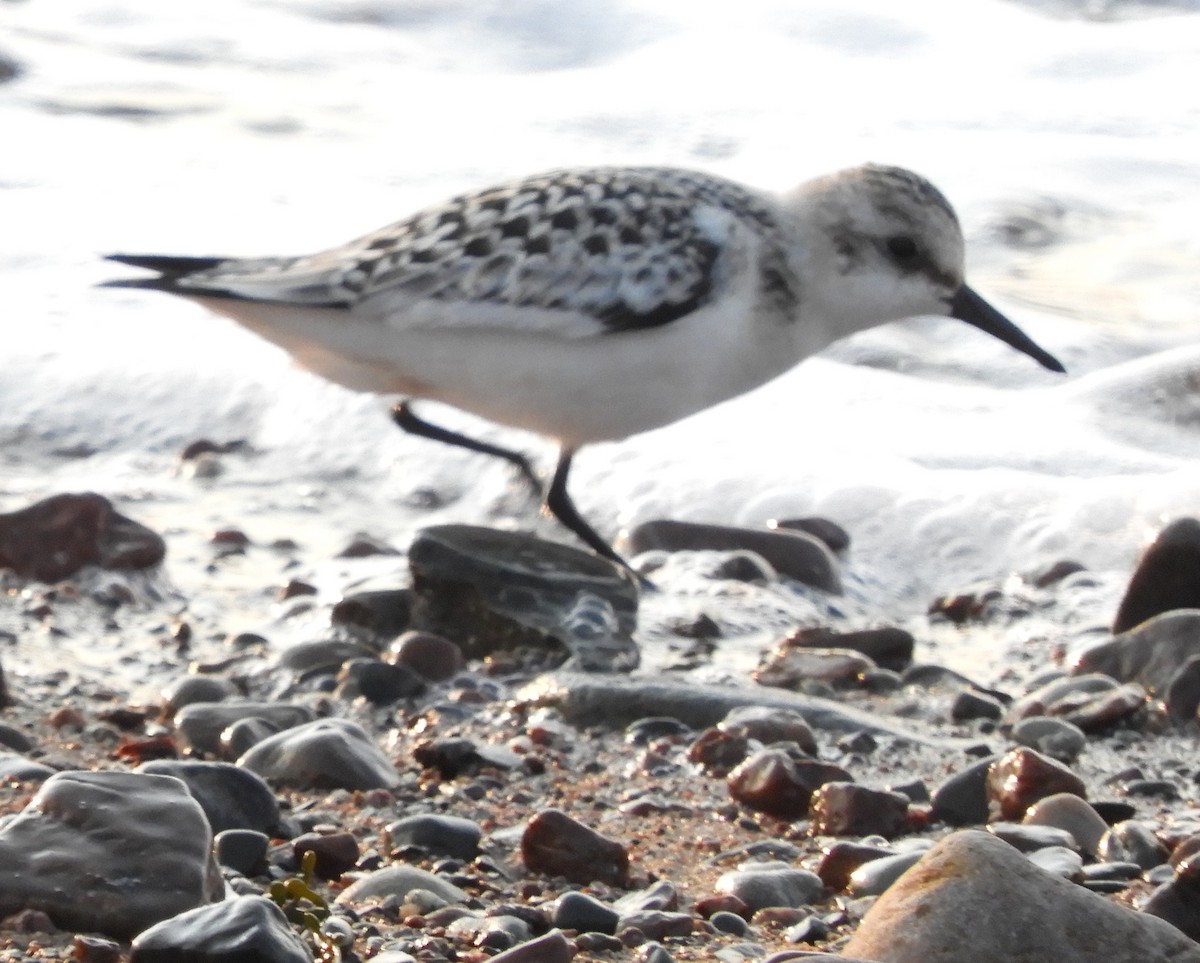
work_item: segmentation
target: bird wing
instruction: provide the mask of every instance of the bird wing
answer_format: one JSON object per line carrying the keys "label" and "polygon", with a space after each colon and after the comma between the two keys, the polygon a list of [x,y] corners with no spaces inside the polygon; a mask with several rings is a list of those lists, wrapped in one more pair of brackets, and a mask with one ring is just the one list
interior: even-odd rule
{"label": "bird wing", "polygon": [[118,286],[149,287],[174,293],[348,309],[398,328],[499,326],[576,337],[663,325],[684,316],[713,298],[722,282],[723,255],[742,238],[743,224],[764,235],[776,229],[771,203],[730,182],[696,173],[655,168],[601,168],[555,172],[460,196],[335,249],[306,257],[247,260],[116,255],[121,262],[160,271],[158,278],[112,282]]}

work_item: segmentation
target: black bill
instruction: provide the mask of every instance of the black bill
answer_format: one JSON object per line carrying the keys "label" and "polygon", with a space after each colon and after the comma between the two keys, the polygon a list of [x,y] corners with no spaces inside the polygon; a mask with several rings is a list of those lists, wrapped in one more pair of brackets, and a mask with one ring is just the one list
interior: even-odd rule
{"label": "black bill", "polygon": [[1039,346],[1001,313],[964,283],[949,303],[949,312],[951,316],[970,324],[1002,341],[1017,350],[1029,356],[1051,371],[1065,373],[1065,368],[1057,359]]}

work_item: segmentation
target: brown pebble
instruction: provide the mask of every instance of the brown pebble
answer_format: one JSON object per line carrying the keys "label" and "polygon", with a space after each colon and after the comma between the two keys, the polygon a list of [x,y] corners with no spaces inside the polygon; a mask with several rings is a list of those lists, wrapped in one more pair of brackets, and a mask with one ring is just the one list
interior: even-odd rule
{"label": "brown pebble", "polygon": [[276,596],[279,601],[285,601],[296,597],[317,595],[318,591],[317,587],[307,582],[297,579],[293,579],[280,588]]}
{"label": "brown pebble", "polygon": [[731,912],[749,921],[753,911],[743,900],[732,894],[715,894],[698,899],[693,906],[694,911],[702,918],[708,919],[718,912]]}
{"label": "brown pebble", "polygon": [[299,862],[307,852],[313,852],[316,857],[315,872],[318,877],[328,880],[335,879],[354,867],[359,857],[359,845],[354,836],[348,832],[321,834],[316,832],[303,834],[292,841],[293,853]]}
{"label": "brown pebble", "polygon": [[824,783],[832,781],[849,781],[851,777],[847,771],[838,766],[813,760],[794,758],[782,749],[767,748],[755,753],[730,773],[726,781],[730,797],[748,808],[784,819],[798,819],[807,814],[813,793]]}
{"label": "brown pebble", "polygon": [[881,847],[846,841],[838,841],[828,848],[823,855],[815,870],[828,890],[836,893],[843,891],[849,883],[851,874],[862,865],[875,859],[896,854],[893,850]]}
{"label": "brown pebble", "polygon": [[701,767],[706,774],[716,777],[721,777],[726,775],[746,758],[749,742],[746,736],[737,732],[728,732],[714,727],[705,730],[692,743],[688,750],[687,757],[689,761]]}
{"label": "brown pebble", "polygon": [[1066,766],[1028,747],[1017,747],[989,765],[986,781],[986,788],[991,819],[999,818],[1006,821],[1021,821],[1029,807],[1039,800],[1063,792],[1086,798],[1084,782]]}
{"label": "brown pebble", "polygon": [[1168,524],[1144,553],[1131,578],[1113,623],[1112,633],[1119,634],[1133,628],[1154,616],[1170,610],[1200,608],[1200,521],[1192,518],[1182,518]]}
{"label": "brown pebble", "polygon": [[563,877],[573,882],[584,884],[597,881],[620,887],[626,884],[629,860],[625,847],[576,821],[558,809],[548,809],[537,814],[529,821],[521,838],[520,853],[526,868],[532,872]]}
{"label": "brown pebble", "polygon": [[871,788],[850,782],[828,782],[817,789],[812,796],[809,809],[811,830],[814,834],[835,836],[854,836],[877,835],[890,838],[907,829],[908,797],[899,793]]}
{"label": "brown pebble", "polygon": [[422,631],[413,630],[402,633],[390,646],[387,657],[388,661],[406,666],[429,681],[443,681],[451,678],[464,668],[465,662],[462,650],[453,642],[437,634]]}
{"label": "brown pebble", "polygon": [[212,544],[229,548],[245,548],[251,544],[251,540],[247,534],[239,529],[219,529],[211,535],[209,540]]}
{"label": "brown pebble", "polygon": [[54,933],[58,928],[47,914],[43,911],[35,909],[23,909],[0,921],[0,930],[21,933]]}
{"label": "brown pebble", "polygon": [[121,945],[116,942],[102,937],[91,935],[76,935],[72,944],[72,959],[81,963],[119,963],[122,957]]}

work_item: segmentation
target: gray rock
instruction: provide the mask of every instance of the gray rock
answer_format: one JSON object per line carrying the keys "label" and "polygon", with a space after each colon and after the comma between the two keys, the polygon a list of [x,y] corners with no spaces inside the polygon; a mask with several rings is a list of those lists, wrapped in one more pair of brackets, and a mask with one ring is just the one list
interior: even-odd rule
{"label": "gray rock", "polygon": [[857,709],[832,700],[773,689],[677,683],[661,679],[594,675],[561,671],[542,675],[518,691],[516,698],[536,706],[554,706],[568,721],[580,726],[596,725],[619,727],[648,716],[671,716],[698,730],[717,725],[735,708],[750,705],[799,712],[814,729],[893,736],[922,744],[962,748],[967,742],[924,736],[900,720]]}
{"label": "gray rock", "polygon": [[588,668],[613,670],[635,668],[640,656],[631,636],[636,624],[638,589],[624,572],[594,554],[526,534],[465,525],[443,525],[420,530],[407,553],[413,576],[413,627],[439,634],[457,643],[468,658],[482,658],[496,651],[520,649],[528,659],[536,652],[541,663],[552,667],[574,657]]}
{"label": "gray rock", "polygon": [[1100,841],[1109,828],[1102,818],[1091,805],[1079,796],[1069,793],[1059,793],[1040,800],[1028,809],[1022,821],[1027,825],[1048,826],[1064,830],[1071,834],[1078,848],[1087,855],[1093,856],[1097,853]]}
{"label": "gray rock", "polygon": [[185,746],[197,753],[215,754],[219,751],[221,733],[227,728],[242,719],[261,718],[283,730],[314,720],[314,713],[307,707],[282,703],[267,703],[240,701],[227,701],[218,703],[196,703],[189,705],[176,714],[174,721],[178,733]]}
{"label": "gray rock", "polygon": [[575,954],[575,948],[559,930],[553,930],[545,935],[529,941],[492,957],[489,963],[570,963]]}
{"label": "gray rock", "polygon": [[316,640],[293,645],[283,651],[277,661],[279,666],[302,679],[318,675],[336,675],[344,664],[356,659],[377,657],[373,650],[352,641],[340,640]]}
{"label": "gray rock", "polygon": [[877,896],[884,892],[925,854],[922,850],[914,850],[872,860],[865,863],[850,874],[847,891],[853,897]]}
{"label": "gray rock", "polygon": [[[0,746],[13,750],[18,753],[26,753],[34,748],[34,743],[24,732],[13,726],[0,722]],[[0,708],[4,704],[0,703]]]}
{"label": "gray rock", "polygon": [[171,718],[182,709],[189,705],[202,702],[214,703],[236,698],[239,694],[237,687],[230,681],[220,677],[208,675],[189,674],[177,679],[165,688],[162,693],[164,713]]}
{"label": "gray rock", "polygon": [[1063,846],[1049,846],[1030,853],[1028,857],[1033,864],[1050,874],[1067,880],[1076,881],[1082,879],[1083,862],[1082,857],[1071,849]]}
{"label": "gray rock", "polygon": [[221,756],[226,759],[237,759],[259,743],[281,731],[280,727],[260,717],[252,717],[236,721],[222,731],[219,738],[219,748]]}
{"label": "gray rock", "polygon": [[478,853],[482,830],[476,822],[462,817],[438,814],[416,814],[401,819],[388,825],[387,830],[393,845],[412,845],[433,853],[466,860],[474,859]]}
{"label": "gray rock", "polygon": [[271,963],[311,963],[313,957],[305,942],[293,932],[283,912],[270,900],[260,896],[243,896],[209,906],[200,907],[165,920],[140,933],[132,942],[130,963]]}
{"label": "gray rock", "polygon": [[56,770],[51,767],[26,758],[18,753],[0,753],[0,781],[41,782],[55,774]]}
{"label": "gray rock", "polygon": [[1097,848],[1097,856],[1101,861],[1134,863],[1147,871],[1167,861],[1168,855],[1165,848],[1150,829],[1144,824],[1135,820],[1125,820],[1111,827],[1101,839]]}
{"label": "gray rock", "polygon": [[952,776],[934,790],[931,799],[932,813],[935,817],[955,826],[979,824],[986,822],[989,815],[989,808],[986,784],[990,765],[1000,757],[991,756],[980,760]]}
{"label": "gray rock", "polygon": [[142,764],[136,771],[154,775],[171,776],[182,780],[204,811],[214,834],[229,829],[251,829],[273,836],[279,830],[281,814],[277,798],[268,785],[255,773],[228,763],[191,760],[157,760]]}
{"label": "gray rock", "polygon": [[214,840],[214,853],[219,864],[247,876],[256,875],[265,865],[265,858],[270,842],[270,837],[264,833],[247,829],[230,829],[217,833]]}
{"label": "gray rock", "polygon": [[795,869],[780,863],[764,863],[760,864],[749,864],[739,869],[725,873],[717,881],[714,888],[716,892],[736,896],[754,911],[769,907],[797,907],[811,903],[820,898],[824,890],[824,884],[816,874],[805,870]]}
{"label": "gray rock", "polygon": [[559,929],[583,932],[597,932],[611,935],[615,933],[620,916],[613,908],[588,894],[570,890],[555,901],[552,917],[552,924]]}
{"label": "gray rock", "polygon": [[317,720],[282,732],[259,743],[239,759],[237,764],[275,783],[302,788],[335,788],[356,789],[393,788],[399,784],[399,777],[393,764],[360,726],[346,719],[331,718]]}
{"label": "gray rock", "polygon": [[1158,615],[1128,631],[1086,649],[1076,657],[1072,669],[1075,673],[1102,673],[1122,682],[1137,682],[1152,692],[1164,693],[1178,669],[1192,657],[1200,654],[1200,609],[1181,609]]}
{"label": "gray rock", "polygon": [[875,902],[841,952],[844,957],[860,957],[882,963],[960,963],[965,957],[976,963],[1095,963],[1144,963],[1146,959],[1174,963],[1200,963],[1200,947],[1164,921],[1135,912],[1037,868],[1013,848],[984,832],[960,831],[942,840]]}
{"label": "gray rock", "polygon": [[387,706],[405,698],[416,696],[425,690],[426,684],[417,673],[403,665],[385,662],[375,658],[353,659],[343,665],[338,675],[338,686],[335,692],[337,697],[349,701],[360,697],[378,706]]}
{"label": "gray rock", "polygon": [[401,865],[380,869],[363,876],[340,893],[335,901],[339,904],[351,904],[383,899],[392,895],[402,898],[412,890],[421,889],[426,890],[448,903],[463,903],[468,895],[458,887],[438,876],[414,867]]}
{"label": "gray rock", "polygon": [[1023,852],[1029,853],[1049,847],[1078,848],[1075,839],[1069,831],[1055,827],[1023,823],[993,822],[987,826],[987,831]]}
{"label": "gray rock", "polygon": [[1054,708],[1065,701],[1082,702],[1082,697],[1110,692],[1117,689],[1119,685],[1115,678],[1098,672],[1059,678],[1042,685],[1019,699],[1010,706],[1007,716],[1008,720],[1015,723],[1030,717],[1057,714]]}
{"label": "gray rock", "polygon": [[1038,715],[1024,718],[1013,727],[1012,738],[1014,743],[1035,749],[1057,760],[1068,763],[1074,762],[1086,745],[1087,737],[1079,727],[1062,719]]}
{"label": "gray rock", "polygon": [[223,884],[211,852],[212,834],[202,809],[179,779],[120,771],[60,772],[46,781],[25,809],[0,830],[0,918],[25,908],[43,911],[61,928],[98,931],[117,938],[127,938],[164,919],[220,898]]}

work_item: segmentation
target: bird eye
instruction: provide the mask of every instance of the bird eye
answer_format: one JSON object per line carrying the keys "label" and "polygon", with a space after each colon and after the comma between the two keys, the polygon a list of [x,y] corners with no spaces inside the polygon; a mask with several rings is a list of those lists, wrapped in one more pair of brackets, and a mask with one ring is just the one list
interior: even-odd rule
{"label": "bird eye", "polygon": [[910,264],[919,256],[919,249],[914,239],[906,235],[898,235],[888,238],[885,242],[886,249],[890,257],[899,264],[903,265]]}

